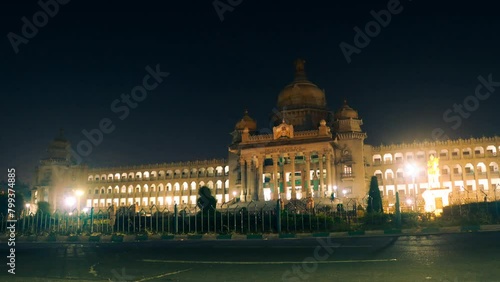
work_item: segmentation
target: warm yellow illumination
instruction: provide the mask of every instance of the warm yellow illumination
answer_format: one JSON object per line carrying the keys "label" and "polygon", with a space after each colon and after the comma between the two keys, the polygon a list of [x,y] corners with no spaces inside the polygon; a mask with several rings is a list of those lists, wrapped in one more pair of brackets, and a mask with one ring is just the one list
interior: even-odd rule
{"label": "warm yellow illumination", "polygon": [[66,197],[64,201],[65,201],[66,206],[71,207],[75,205],[76,201],[77,200],[73,197]]}

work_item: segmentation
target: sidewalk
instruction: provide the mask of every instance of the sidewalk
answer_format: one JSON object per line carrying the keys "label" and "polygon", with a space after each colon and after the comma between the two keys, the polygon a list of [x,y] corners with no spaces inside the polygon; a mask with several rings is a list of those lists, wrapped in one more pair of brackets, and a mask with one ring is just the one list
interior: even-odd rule
{"label": "sidewalk", "polygon": [[[390,236],[421,236],[470,232],[485,232],[500,231],[500,225],[476,225],[474,226],[459,226],[436,228],[412,229],[397,229],[375,230],[343,232],[294,233],[268,234],[232,234],[228,235],[206,234],[202,234],[162,235],[156,234],[148,236],[126,235],[120,236],[102,235],[97,238],[88,236],[57,236],[53,237],[43,236],[17,236],[15,239],[16,243],[104,243],[139,242],[164,241],[209,240],[274,240],[297,239],[308,239],[324,237],[338,238],[359,237]],[[4,233],[0,237],[0,244],[7,245],[8,238]]]}

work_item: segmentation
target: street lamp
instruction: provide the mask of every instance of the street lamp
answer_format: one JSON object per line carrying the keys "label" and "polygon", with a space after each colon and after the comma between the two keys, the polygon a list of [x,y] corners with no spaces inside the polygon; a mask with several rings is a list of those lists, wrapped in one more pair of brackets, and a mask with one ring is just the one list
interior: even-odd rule
{"label": "street lamp", "polygon": [[66,197],[64,201],[66,206],[70,208],[76,203],[76,201],[75,197],[69,196],[70,197]]}

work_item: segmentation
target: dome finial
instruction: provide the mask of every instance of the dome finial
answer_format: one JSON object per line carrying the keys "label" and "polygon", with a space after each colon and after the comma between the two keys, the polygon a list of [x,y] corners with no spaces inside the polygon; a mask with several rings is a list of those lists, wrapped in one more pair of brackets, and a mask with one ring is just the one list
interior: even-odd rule
{"label": "dome finial", "polygon": [[345,97],[343,101],[344,106],[348,105],[347,104],[347,100]]}
{"label": "dome finial", "polygon": [[297,59],[296,59],[294,63],[295,65],[295,79],[296,81],[301,80],[307,80],[306,74],[305,71],[305,65],[306,61],[303,59],[299,58]]}

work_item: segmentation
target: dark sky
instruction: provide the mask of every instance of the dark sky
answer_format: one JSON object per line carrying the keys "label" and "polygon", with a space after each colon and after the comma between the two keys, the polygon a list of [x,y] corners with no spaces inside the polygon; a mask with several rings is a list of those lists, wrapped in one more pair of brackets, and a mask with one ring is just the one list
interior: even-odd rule
{"label": "dark sky", "polygon": [[[101,119],[110,118],[115,127],[84,161],[92,166],[111,166],[226,157],[231,132],[246,107],[261,129],[269,128],[269,115],[275,107],[279,91],[293,79],[293,62],[297,57],[305,58],[308,78],[326,91],[329,107],[334,110],[340,107],[345,96],[363,119],[368,138],[365,143],[377,145],[432,139],[431,131],[439,126],[449,137],[492,136],[500,132],[498,113],[500,86],[487,98],[480,101],[455,130],[456,121],[444,120],[442,115],[455,104],[463,104],[465,99],[473,103],[479,75],[500,82],[500,18],[494,1],[459,1],[401,0],[401,13],[392,15],[390,21],[348,64],[339,46],[341,41],[354,46],[355,26],[363,29],[373,18],[369,11],[387,9],[389,1],[282,1],[244,0],[220,20],[212,1],[72,1],[65,5],[25,44],[20,44],[16,55],[7,35],[11,32],[22,36],[22,16],[32,22],[34,14],[42,9],[35,1],[3,1],[0,8],[2,40],[0,44],[1,63],[0,142],[0,179],[6,179],[8,167],[16,167],[20,180],[29,181],[39,158],[62,126],[74,146],[85,138],[81,131],[97,128]],[[148,65],[154,67],[171,74],[122,120],[109,108],[113,101],[142,83]],[[451,112],[449,118],[456,118],[459,114]]]}

